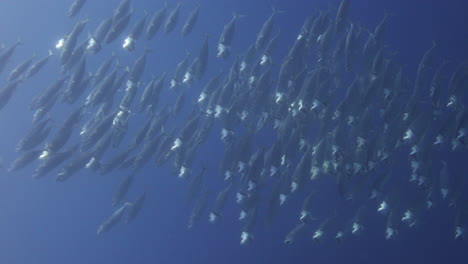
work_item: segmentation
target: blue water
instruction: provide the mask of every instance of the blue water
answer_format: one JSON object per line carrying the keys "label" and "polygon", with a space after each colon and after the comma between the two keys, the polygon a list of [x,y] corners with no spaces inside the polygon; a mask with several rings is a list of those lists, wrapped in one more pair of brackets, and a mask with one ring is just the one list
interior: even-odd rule
{"label": "blue water", "polygon": [[[237,219],[238,211],[233,199],[229,199],[222,221],[213,226],[207,222],[208,215],[203,215],[200,224],[192,230],[185,229],[190,210],[185,204],[187,183],[171,174],[170,165],[157,170],[151,163],[139,172],[128,196],[133,201],[145,187],[149,187],[145,206],[138,217],[129,225],[120,224],[108,233],[96,236],[97,227],[112,213],[111,197],[120,180],[129,172],[118,172],[103,176],[83,170],[65,183],[56,183],[51,176],[35,181],[31,177],[37,163],[19,172],[12,173],[0,172],[0,263],[114,263],[352,263],[468,263],[467,241],[454,241],[453,236],[454,211],[445,205],[436,206],[415,229],[401,228],[395,240],[384,240],[385,219],[377,214],[368,216],[366,229],[363,235],[338,244],[331,238],[318,244],[311,240],[313,228],[308,227],[291,246],[283,244],[284,235],[293,227],[303,196],[292,198],[287,208],[283,208],[271,229],[267,233],[261,220],[257,223],[254,242],[244,246],[239,245],[240,225]],[[385,41],[398,63],[403,65],[407,77],[413,80],[419,60],[432,41],[437,41],[436,59],[460,62],[468,59],[468,0],[435,1],[371,0],[356,1],[351,2],[350,19],[359,23],[362,27],[372,29],[387,12],[393,14],[386,29]],[[271,13],[269,1],[243,0],[207,0],[189,1],[182,1],[181,20],[175,32],[168,36],[159,33],[146,46],[153,51],[149,57],[143,82],[150,82],[153,73],[157,76],[166,71],[171,72],[187,51],[197,54],[206,32],[210,35],[210,59],[207,73],[201,83],[197,83],[188,94],[189,99],[183,110],[184,117],[189,114],[191,102],[209,77],[218,73],[220,68],[226,71],[232,63],[234,55],[228,61],[217,60],[214,55],[219,35],[233,12],[244,15],[238,22],[233,44],[233,55],[240,54],[253,42],[261,25]],[[68,19],[66,13],[71,1],[56,0],[42,1],[22,0],[0,1],[0,41],[9,46],[19,38],[22,42],[1,77],[3,85],[6,74],[17,64],[35,54],[39,57],[46,56],[58,39],[71,30],[77,19],[91,18],[84,34],[91,33],[103,18],[111,15],[118,0],[88,1],[76,19]],[[32,112],[27,109],[33,97],[55,80],[59,72],[58,57],[53,56],[43,71],[31,80],[26,80],[18,89],[9,103],[0,113],[0,155],[7,164],[16,158],[15,145],[31,126]],[[339,1],[281,0],[270,3],[284,12],[276,18],[276,28],[281,28],[281,36],[273,63],[279,65],[296,36],[305,18],[317,9],[337,8]],[[217,192],[225,185],[217,167],[222,153],[222,144],[219,140],[219,125],[215,125],[208,143],[200,149],[196,165],[203,161],[208,167],[207,175],[211,206]],[[146,44],[139,43],[137,50],[130,54],[119,48],[120,39],[88,61],[88,71],[95,71],[101,60],[116,50],[121,64],[130,66],[143,50]],[[179,36],[180,24],[195,5],[200,3],[201,13],[194,31],[184,40]],[[320,212],[333,212],[332,206],[346,211],[346,205],[337,201],[337,194],[318,196],[312,205]],[[163,1],[133,1],[134,15],[132,22],[146,10],[151,12],[163,6]],[[466,153],[449,156],[452,171],[467,178]],[[74,107],[58,103],[51,112],[58,125]],[[130,136],[144,121],[140,116],[130,120]],[[160,101],[163,106],[170,106],[175,96],[166,90],[167,98]],[[271,143],[271,138],[258,138],[258,146]],[[408,168],[403,166],[397,170],[403,175],[408,174]],[[334,192],[333,187],[325,184],[317,187]],[[179,118],[174,125],[181,126],[184,118]],[[171,10],[175,1],[168,1]],[[197,165],[194,171],[198,171],[201,166]]]}

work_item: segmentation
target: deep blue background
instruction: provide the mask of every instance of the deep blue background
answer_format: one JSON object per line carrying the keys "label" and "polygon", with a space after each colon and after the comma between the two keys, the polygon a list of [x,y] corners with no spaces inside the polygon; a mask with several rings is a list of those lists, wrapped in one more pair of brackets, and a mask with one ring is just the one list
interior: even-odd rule
{"label": "deep blue background", "polygon": [[[96,237],[97,226],[113,211],[110,205],[112,194],[125,172],[102,176],[83,171],[65,183],[56,183],[52,176],[39,180],[31,180],[33,166],[17,173],[0,172],[0,263],[261,263],[468,263],[468,243],[452,240],[454,212],[441,206],[427,215],[427,219],[415,230],[402,229],[396,240],[384,241],[385,220],[377,216],[368,217],[368,227],[364,235],[357,239],[351,239],[339,245],[330,239],[319,245],[311,240],[312,229],[308,228],[291,246],[283,245],[284,235],[292,228],[301,199],[293,199],[269,232],[264,231],[263,223],[258,224],[254,243],[247,246],[239,246],[240,226],[236,219],[238,213],[231,198],[221,223],[209,226],[204,215],[200,225],[189,231],[185,230],[189,210],[184,205],[187,184],[171,175],[168,167],[156,170],[151,164],[139,173],[128,197],[133,201],[146,186],[150,186],[144,210],[131,225],[118,225],[112,232]],[[395,50],[397,61],[404,66],[407,76],[413,78],[419,59],[434,39],[438,43],[437,60],[448,59],[459,62],[468,59],[468,0],[437,1],[409,0],[355,0],[351,6],[351,19],[366,28],[373,28],[387,11],[394,14],[387,26],[386,42],[390,50]],[[182,21],[198,1],[201,7],[200,17],[193,33],[183,41],[178,30],[169,36],[157,34],[156,38],[147,44],[152,50],[144,80],[149,81],[152,74],[158,75],[165,71],[171,72],[187,51],[197,54],[205,33],[210,35],[211,55],[208,75],[212,75],[231,64],[232,58],[227,62],[214,59],[215,44],[223,27],[234,11],[245,16],[239,20],[233,47],[234,53],[242,52],[254,40],[258,29],[271,12],[268,1],[244,0],[182,1]],[[6,0],[0,2],[0,41],[9,46],[19,37],[22,41],[1,79],[18,63],[28,58],[35,52],[41,58],[74,24],[77,19],[67,19],[66,14],[71,1],[55,0],[42,1],[22,0]],[[31,99],[55,79],[58,71],[58,58],[52,58],[44,70],[33,79],[22,84],[8,105],[0,113],[0,154],[7,164],[16,157],[14,146],[31,125],[32,114],[27,107]],[[284,0],[271,3],[277,8],[286,12],[276,18],[282,34],[275,62],[279,64],[296,35],[304,19],[317,9],[335,8],[340,1],[326,1]],[[219,125],[211,139],[199,152],[200,159],[208,164],[209,185],[214,193],[223,186],[222,177],[217,173],[222,144],[218,140]],[[85,32],[92,32],[101,19],[111,15],[118,0],[88,1],[78,17],[92,19]],[[130,65],[145,46],[139,42],[138,50],[131,54],[126,53],[113,44],[88,62],[88,70],[95,71],[100,59],[107,58],[112,51],[117,51],[122,63]],[[163,5],[162,1],[142,1],[134,1],[135,17],[143,14],[143,9],[152,12]],[[328,203],[335,204],[334,196],[320,196],[314,203],[317,209],[327,211]],[[73,107],[57,104],[51,113],[54,119],[61,120]],[[460,162],[453,162],[452,172],[466,173],[466,165]],[[132,131],[143,122],[141,116],[131,119]],[[199,93],[200,85],[195,85],[189,94],[193,97]],[[170,102],[174,96],[170,94],[163,104]],[[171,8],[175,5],[173,1],[168,1]]]}

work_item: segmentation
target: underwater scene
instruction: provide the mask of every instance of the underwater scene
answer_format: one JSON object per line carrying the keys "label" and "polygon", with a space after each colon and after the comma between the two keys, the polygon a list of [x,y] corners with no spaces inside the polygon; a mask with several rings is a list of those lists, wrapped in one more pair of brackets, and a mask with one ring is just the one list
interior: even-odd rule
{"label": "underwater scene", "polygon": [[3,0],[0,5],[0,263],[25,264],[97,263],[210,263],[231,264],[269,263],[409,263],[468,263],[468,0],[405,0],[165,0]]}

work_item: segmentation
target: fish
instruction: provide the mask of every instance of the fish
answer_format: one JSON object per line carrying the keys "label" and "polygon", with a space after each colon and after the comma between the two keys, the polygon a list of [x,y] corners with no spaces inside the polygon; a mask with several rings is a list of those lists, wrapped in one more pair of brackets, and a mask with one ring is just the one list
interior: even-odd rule
{"label": "fish", "polygon": [[24,137],[20,140],[16,146],[16,151],[19,152],[27,151],[35,148],[36,147],[45,140],[45,139],[49,134],[51,130],[51,126],[49,124],[51,123],[51,119],[47,119],[42,121],[41,121],[33,126]]}
{"label": "fish", "polygon": [[72,176],[85,167],[92,157],[94,153],[92,152],[83,152],[78,154],[78,156],[73,157],[57,174],[55,180],[58,182],[64,182],[68,180]]}
{"label": "fish", "polygon": [[221,216],[222,211],[224,208],[227,200],[227,196],[232,186],[232,183],[231,183],[219,192],[215,201],[215,204],[209,215],[209,221],[210,223],[214,223],[218,221]]}
{"label": "fish", "polygon": [[42,152],[42,150],[31,150],[23,153],[16,159],[13,161],[8,171],[11,172],[19,170],[25,167],[39,158],[39,157]]}
{"label": "fish", "polygon": [[151,40],[155,35],[162,25],[166,17],[167,9],[167,2],[164,2],[164,7],[161,8],[156,11],[151,18],[148,24],[146,31],[146,38],[147,40]]}
{"label": "fish", "polygon": [[130,146],[129,148],[125,149],[119,153],[118,153],[106,162],[103,163],[100,168],[100,174],[103,175],[107,174],[114,170],[125,161],[130,154],[134,149],[135,148]]}
{"label": "fish", "polygon": [[114,12],[112,18],[112,23],[117,23],[117,21],[126,15],[130,12],[131,12],[131,0],[121,0],[118,5],[114,10]]}
{"label": "fish", "polygon": [[179,88],[187,71],[188,65],[189,53],[186,53],[185,57],[179,62],[175,70],[173,77],[170,82],[170,89],[174,89],[175,90]]}
{"label": "fish", "polygon": [[89,21],[89,19],[84,19],[86,20],[81,20],[77,22],[71,32],[66,36],[66,40],[64,42],[63,47],[61,47],[60,60],[60,62],[62,66],[66,64],[72,55],[73,49],[74,51],[79,36],[83,31]]}
{"label": "fish", "polygon": [[33,55],[32,57],[21,63],[14,69],[12,70],[8,76],[7,81],[11,82],[12,81],[20,77],[29,67],[35,58],[37,56]]}
{"label": "fish", "polygon": [[130,10],[128,13],[124,14],[120,17],[117,19],[115,15],[114,15],[112,24],[106,35],[104,39],[105,44],[109,44],[115,41],[123,32],[128,26],[132,15],[134,10]]}
{"label": "fish", "polygon": [[108,149],[111,145],[113,139],[113,134],[111,133],[107,133],[101,138],[96,142],[95,147],[91,150],[92,155],[90,159],[88,161],[85,166],[86,169],[89,169],[93,171],[98,171],[100,168],[101,164],[101,160],[103,156]]}
{"label": "fish", "polygon": [[241,245],[246,244],[254,240],[253,232],[254,226],[255,228],[257,213],[257,208],[255,207],[250,210],[249,211],[241,230],[241,238],[240,243]]}
{"label": "fish", "polygon": [[144,202],[146,198],[146,191],[145,190],[133,203],[129,203],[130,205],[127,210],[127,214],[124,217],[124,223],[129,223],[134,220],[133,219],[137,217],[137,216],[140,212],[144,204]]}
{"label": "fish", "polygon": [[112,63],[116,58],[116,54],[114,53],[112,53],[112,57],[111,55],[107,60],[103,61],[101,65],[99,67],[96,72],[93,76],[93,86],[97,86],[106,76],[106,74],[110,68],[112,64]]}
{"label": "fish", "polygon": [[208,192],[205,188],[198,197],[195,202],[195,204],[190,214],[187,226],[188,229],[192,229],[199,221],[201,217],[203,212],[206,210],[208,198]]}
{"label": "fish", "polygon": [[110,230],[121,220],[125,213],[131,205],[130,203],[126,203],[113,212],[111,216],[104,221],[99,227],[97,231],[97,235],[107,232]]}
{"label": "fish", "polygon": [[140,81],[145,69],[147,57],[147,54],[152,51],[148,49],[145,49],[144,53],[136,60],[132,68],[130,69],[129,74],[129,81],[135,84],[139,82]]}
{"label": "fish", "polygon": [[78,14],[85,4],[86,2],[86,0],[74,0],[74,1],[71,5],[68,11],[68,17],[74,17]]}
{"label": "fish", "polygon": [[1,74],[4,70],[7,64],[8,63],[15,52],[17,47],[22,44],[21,40],[19,38],[16,42],[9,47],[2,50],[1,49],[0,56],[0,72]]}
{"label": "fish", "polygon": [[117,70],[118,72],[119,68],[117,65],[112,72],[103,78],[103,79],[94,89],[87,97],[85,102],[85,106],[95,106],[103,102],[107,96],[109,96],[113,88],[114,87],[118,85],[114,85],[116,82],[117,74]]}
{"label": "fish", "polygon": [[84,135],[82,138],[81,147],[82,151],[91,149],[92,146],[102,138],[107,131],[111,128],[113,120],[116,114],[116,112],[112,112],[103,117],[103,119],[97,122],[94,126],[90,128],[89,133],[89,134]]}
{"label": "fish", "polygon": [[156,137],[144,143],[142,150],[136,156],[132,166],[134,170],[140,170],[143,166],[147,164],[147,163],[154,154],[156,151],[158,147],[160,142],[160,137]]}
{"label": "fish", "polygon": [[88,44],[86,47],[86,51],[90,53],[95,54],[101,51],[103,42],[105,39],[113,24],[113,17],[109,17],[104,19],[103,19],[96,29],[93,35],[89,36]]}
{"label": "fish", "polygon": [[198,57],[194,59],[187,69],[187,70],[184,75],[182,82],[184,84],[191,86],[199,74],[198,72],[200,67],[200,61]]}
{"label": "fish", "polygon": [[277,10],[274,8],[272,8],[272,13],[268,19],[264,22],[260,30],[257,35],[255,43],[255,49],[258,51],[264,48],[267,43],[268,40],[270,39],[273,28],[274,20],[276,15],[282,13],[282,11]]}
{"label": "fish", "polygon": [[0,110],[4,108],[8,103],[16,90],[17,89],[19,84],[23,82],[23,79],[19,79],[8,83],[0,89]]}
{"label": "fish", "polygon": [[466,90],[462,88],[466,86],[467,81],[468,83],[468,74],[466,74],[468,68],[468,64],[466,63],[462,63],[464,64],[459,65],[456,70],[452,75],[449,81],[449,90],[448,101],[446,105],[448,107],[460,107],[460,102],[462,102],[464,97],[465,91]]}
{"label": "fish", "polygon": [[49,155],[58,151],[66,144],[71,137],[74,129],[78,124],[81,119],[82,115],[83,108],[81,107],[70,114],[64,121],[61,126],[52,139],[49,144],[47,143],[44,151],[41,155],[41,159],[45,158]]}
{"label": "fish", "polygon": [[225,25],[221,34],[221,36],[218,43],[218,47],[217,58],[226,58],[230,55],[231,51],[231,44],[233,40],[235,31],[235,28],[236,22],[239,16],[237,14],[233,14],[233,18]]}
{"label": "fish", "polygon": [[260,65],[264,66],[272,63],[273,61],[272,56],[273,58],[273,52],[279,37],[279,33],[280,35],[279,31],[273,38],[271,38],[264,50],[264,51],[260,60]]}
{"label": "fish", "polygon": [[145,13],[143,17],[134,25],[128,34],[128,36],[124,39],[124,43],[122,46],[125,50],[129,51],[133,51],[135,48],[136,42],[140,37],[143,31],[148,13],[145,10]]}
{"label": "fish", "polygon": [[181,5],[181,4],[182,3],[178,2],[176,7],[168,14],[166,21],[164,25],[164,33],[167,34],[171,33],[175,28],[179,20],[179,16]]}
{"label": "fish", "polygon": [[292,244],[294,241],[297,235],[297,234],[301,232],[305,226],[305,224],[304,222],[300,222],[289,232],[288,233],[285,238],[284,241],[285,244]]}
{"label": "fish", "polygon": [[185,37],[192,32],[197,22],[199,14],[200,8],[200,7],[198,4],[197,7],[190,12],[183,26],[181,31],[182,37]]}
{"label": "fish", "polygon": [[335,19],[335,32],[337,33],[343,30],[344,25],[347,20],[348,20],[350,5],[351,0],[342,0],[339,6]]}
{"label": "fish", "polygon": [[47,65],[49,58],[54,55],[53,51],[51,50],[49,50],[48,54],[49,55],[39,59],[31,64],[30,65],[24,74],[24,78],[31,78],[37,74],[45,65]]}
{"label": "fish", "polygon": [[119,204],[124,199],[130,188],[134,180],[135,174],[132,173],[125,177],[118,186],[118,187],[113,196],[112,201],[112,206],[115,206]]}
{"label": "fish", "polygon": [[78,146],[79,145],[74,145],[76,146],[73,146],[69,149],[65,151],[55,153],[43,160],[42,164],[38,167],[36,169],[33,175],[31,176],[35,179],[41,178],[43,177],[61,164],[72,156],[76,150]]}

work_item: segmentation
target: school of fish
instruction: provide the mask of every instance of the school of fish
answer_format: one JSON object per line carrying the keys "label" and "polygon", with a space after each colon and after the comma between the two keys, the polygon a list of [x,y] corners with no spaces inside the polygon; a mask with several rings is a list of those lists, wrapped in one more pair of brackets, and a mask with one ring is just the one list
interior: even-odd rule
{"label": "school of fish", "polygon": [[[366,215],[381,214],[383,239],[394,239],[400,230],[410,229],[428,217],[435,206],[450,206],[454,223],[452,233],[453,239],[465,239],[468,223],[467,167],[462,171],[453,171],[454,161],[448,157],[466,157],[468,145],[468,115],[466,107],[468,84],[468,62],[437,61],[433,53],[438,47],[434,41],[422,54],[414,80],[408,78],[385,43],[386,33],[392,15],[386,14],[375,28],[367,30],[349,19],[351,0],[342,0],[339,6],[315,11],[303,23],[284,58],[275,57],[277,50],[287,48],[278,44],[281,32],[275,20],[284,12],[274,9],[259,28],[257,36],[243,54],[233,54],[241,15],[234,14],[222,28],[217,43],[212,43],[214,36],[206,35],[198,51],[188,51],[176,68],[157,73],[146,67],[155,41],[164,41],[164,36],[179,31],[182,40],[187,39],[201,18],[202,6],[193,5],[183,20],[184,5],[160,3],[160,9],[145,13],[133,9],[131,0],[123,0],[94,30],[88,28],[89,19],[77,20],[74,27],[43,57],[33,56],[5,72],[21,41],[0,49],[0,72],[7,81],[0,89],[0,110],[6,107],[23,82],[40,73],[52,56],[57,57],[61,69],[54,82],[40,92],[28,106],[33,112],[33,125],[16,145],[16,155],[7,170],[17,171],[30,165],[37,166],[32,178],[37,179],[53,174],[58,182],[71,181],[78,172],[109,174],[121,171],[125,173],[112,198],[112,211],[97,229],[98,235],[109,231],[121,222],[130,224],[144,208],[145,197],[151,194],[151,188],[142,189],[138,198],[129,201],[126,196],[135,178],[144,177],[143,167],[156,171],[163,166],[172,166],[173,175],[188,184],[187,199],[193,207],[188,215],[187,228],[193,228],[199,221],[220,222],[229,198],[236,202],[239,212],[241,245],[251,242],[261,219],[267,229],[272,227],[278,214],[285,213],[291,198],[302,193],[305,198],[298,212],[288,214],[297,224],[282,238],[286,244],[292,244],[298,235],[306,235],[318,242],[330,238],[339,242],[366,232]],[[354,212],[354,218],[340,217],[340,210],[331,208],[328,216],[316,215],[313,204],[322,195],[320,186],[333,184],[336,196]],[[214,134],[222,144],[224,154],[219,164],[203,163],[197,153]],[[66,119],[54,126],[52,119],[54,104],[70,104],[74,109]],[[74,0],[67,14],[75,20],[85,4],[94,5],[92,1]],[[115,51],[116,47],[134,55],[134,65],[121,65]],[[210,60],[221,60],[226,67],[213,76],[207,76]],[[129,134],[129,120],[137,117],[145,119],[135,134]],[[225,182],[220,190],[211,190],[206,183],[213,181]],[[108,59],[98,62],[92,55],[108,51]],[[263,136],[273,140],[267,146],[255,143]],[[398,175],[395,168],[409,167],[409,175]],[[171,118],[184,125],[168,129]],[[189,115],[182,114],[183,106],[193,104]],[[175,94],[175,100],[169,103],[165,97],[167,93]],[[195,98],[185,91],[197,89]],[[85,29],[95,33],[85,36]]]}

